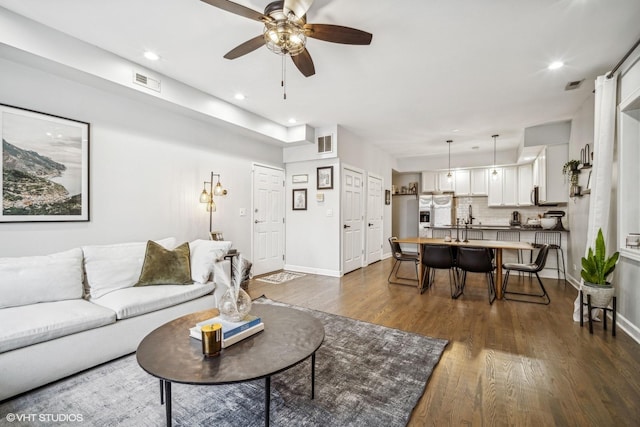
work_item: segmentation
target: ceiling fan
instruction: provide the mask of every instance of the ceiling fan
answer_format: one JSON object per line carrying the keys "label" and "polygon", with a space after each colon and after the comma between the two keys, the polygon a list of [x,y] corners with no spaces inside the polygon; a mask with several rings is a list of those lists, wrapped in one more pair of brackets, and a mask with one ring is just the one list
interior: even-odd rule
{"label": "ceiling fan", "polygon": [[275,1],[267,5],[263,13],[227,0],[200,0],[206,3],[229,12],[251,19],[262,22],[264,26],[263,34],[255,37],[241,44],[223,56],[227,59],[235,59],[251,52],[264,45],[270,50],[281,55],[289,55],[297,68],[306,78],[315,74],[315,70],[312,58],[305,46],[307,37],[334,43],[361,45],[370,45],[372,38],[372,34],[349,27],[327,24],[306,24],[306,14],[314,0],[283,0]]}

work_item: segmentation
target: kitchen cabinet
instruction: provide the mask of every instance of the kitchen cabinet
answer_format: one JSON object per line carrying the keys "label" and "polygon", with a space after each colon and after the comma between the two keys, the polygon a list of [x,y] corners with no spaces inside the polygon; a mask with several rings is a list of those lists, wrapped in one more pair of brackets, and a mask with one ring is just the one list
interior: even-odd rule
{"label": "kitchen cabinet", "polygon": [[455,187],[455,172],[453,171],[451,172],[454,178],[450,182],[447,178],[448,171],[422,171],[422,192],[450,192],[454,191]]}
{"label": "kitchen cabinet", "polygon": [[532,206],[533,204],[531,196],[531,192],[533,187],[533,164],[518,165],[518,206]]}
{"label": "kitchen cabinet", "polygon": [[433,171],[422,171],[422,192],[433,192],[437,191],[437,173]]}
{"label": "kitchen cabinet", "polygon": [[[456,170],[454,173],[455,184],[454,189],[456,196],[488,196],[487,169],[483,168],[481,169],[470,169]],[[449,190],[441,190],[442,191],[451,191]]]}
{"label": "kitchen cabinet", "polygon": [[470,185],[471,195],[476,196],[488,196],[488,169],[483,168],[481,169],[470,169]]}
{"label": "kitchen cabinet", "polygon": [[[450,181],[447,176],[450,171],[442,171],[438,173],[438,191],[447,192],[451,192],[455,191],[455,181],[452,176],[452,178]],[[452,170],[452,175],[455,173]]]}
{"label": "kitchen cabinet", "polygon": [[467,196],[471,195],[471,175],[470,170],[455,170],[455,192],[456,196]]}
{"label": "kitchen cabinet", "polygon": [[569,185],[562,172],[563,165],[568,161],[568,144],[558,144],[545,146],[534,162],[533,184],[539,187],[539,203],[566,203],[569,199]]}
{"label": "kitchen cabinet", "polygon": [[491,174],[491,178],[489,178],[488,193],[488,206],[498,207],[499,206],[518,206],[518,166],[512,166],[510,167],[496,168],[497,175]]}

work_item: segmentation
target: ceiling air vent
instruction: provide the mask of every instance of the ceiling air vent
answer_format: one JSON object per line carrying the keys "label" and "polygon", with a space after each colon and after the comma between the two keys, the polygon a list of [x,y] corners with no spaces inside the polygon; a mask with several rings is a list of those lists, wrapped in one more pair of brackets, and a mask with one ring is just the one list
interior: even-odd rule
{"label": "ceiling air vent", "polygon": [[133,82],[134,83],[147,88],[155,91],[160,92],[161,84],[160,80],[155,79],[151,77],[145,75],[137,71],[134,71]]}
{"label": "ceiling air vent", "polygon": [[565,89],[565,91],[573,90],[577,89],[581,86],[584,81],[584,79],[577,81],[573,81],[566,84]]}
{"label": "ceiling air vent", "polygon": [[318,146],[318,153],[327,153],[332,152],[332,137],[331,135],[327,135],[325,136],[321,136],[317,138]]}

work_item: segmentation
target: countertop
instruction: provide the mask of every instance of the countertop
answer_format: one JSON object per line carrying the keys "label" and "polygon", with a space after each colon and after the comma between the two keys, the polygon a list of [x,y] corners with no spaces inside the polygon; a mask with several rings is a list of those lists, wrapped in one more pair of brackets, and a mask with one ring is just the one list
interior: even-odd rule
{"label": "countertop", "polygon": [[[473,224],[468,226],[469,229],[484,230],[506,230],[529,231],[533,232],[538,231],[557,231],[552,229],[550,230],[546,230],[540,227],[534,228],[530,227],[514,226],[505,225],[483,224]],[[443,226],[439,227],[431,227],[429,228],[442,229],[455,229],[455,226]],[[561,230],[557,230],[560,231],[569,232],[568,228]],[[465,226],[459,226],[460,230],[464,230]]]}

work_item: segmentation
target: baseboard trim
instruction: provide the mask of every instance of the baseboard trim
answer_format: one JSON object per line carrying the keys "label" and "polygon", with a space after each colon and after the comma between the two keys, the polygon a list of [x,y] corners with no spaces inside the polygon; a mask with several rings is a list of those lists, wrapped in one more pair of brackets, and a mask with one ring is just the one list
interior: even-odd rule
{"label": "baseboard trim", "polygon": [[333,277],[339,277],[343,276],[341,271],[314,268],[304,266],[300,266],[285,264],[284,269],[289,271],[321,275]]}

